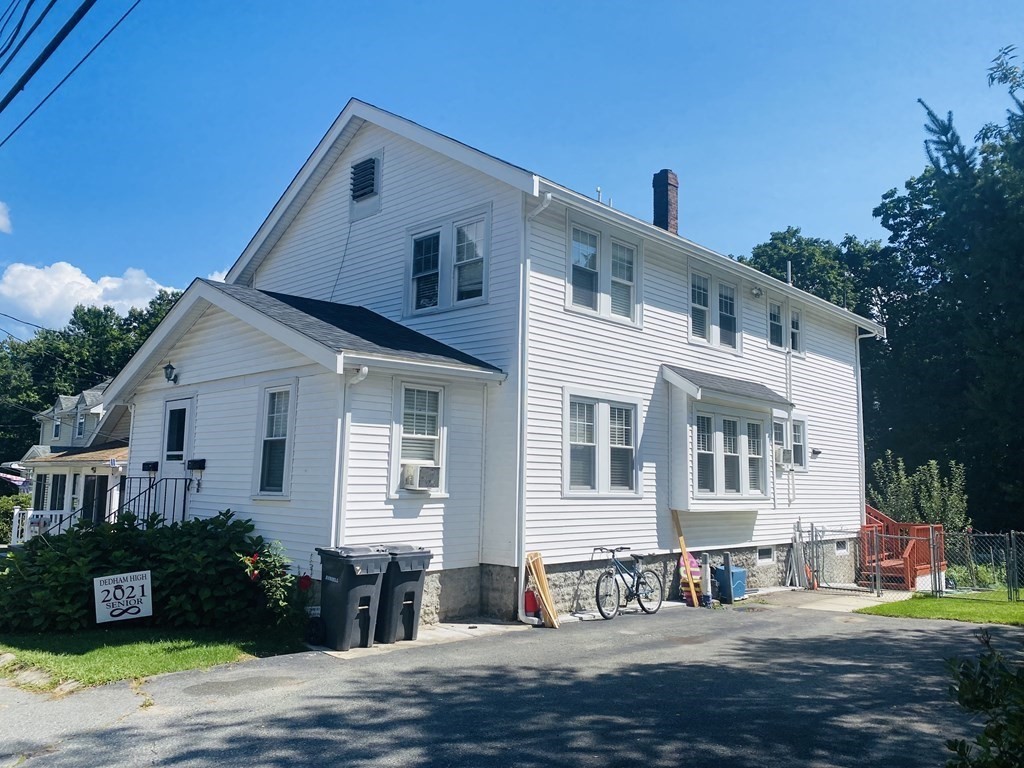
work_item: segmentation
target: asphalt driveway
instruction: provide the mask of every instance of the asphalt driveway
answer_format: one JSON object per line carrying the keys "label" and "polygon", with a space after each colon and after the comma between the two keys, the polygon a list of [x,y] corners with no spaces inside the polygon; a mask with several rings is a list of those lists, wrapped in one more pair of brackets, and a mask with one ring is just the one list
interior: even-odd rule
{"label": "asphalt driveway", "polygon": [[[734,610],[665,609],[656,616],[623,615],[612,621],[585,621],[554,630],[528,629],[450,643],[336,657],[313,652],[154,678],[137,687],[122,683],[54,699],[0,686],[0,766],[331,766],[741,766],[855,766],[895,764],[905,768],[943,765],[945,738],[975,731],[949,698],[944,658],[975,653],[977,627],[949,622],[905,621],[810,609],[798,602],[776,605],[749,604]],[[995,634],[1009,650],[1020,632],[998,627]]]}

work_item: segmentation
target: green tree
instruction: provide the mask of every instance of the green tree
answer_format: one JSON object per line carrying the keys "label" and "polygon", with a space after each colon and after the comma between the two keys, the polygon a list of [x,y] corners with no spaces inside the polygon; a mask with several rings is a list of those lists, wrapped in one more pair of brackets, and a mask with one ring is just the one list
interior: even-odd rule
{"label": "green tree", "polygon": [[32,416],[52,405],[58,395],[74,395],[117,374],[165,316],[180,294],[161,290],[144,309],[131,308],[123,317],[110,306],[98,307],[76,306],[67,325],[59,330],[41,329],[25,342],[10,338],[0,341],[0,460],[16,460],[33,444],[38,441],[39,429]]}
{"label": "green tree", "polygon": [[871,465],[873,480],[868,489],[869,500],[884,514],[900,522],[913,522],[940,524],[948,531],[962,531],[972,522],[967,514],[966,475],[964,466],[951,461],[948,465],[948,475],[943,475],[938,462],[933,459],[919,466],[912,474],[908,474],[904,461],[888,450]]}

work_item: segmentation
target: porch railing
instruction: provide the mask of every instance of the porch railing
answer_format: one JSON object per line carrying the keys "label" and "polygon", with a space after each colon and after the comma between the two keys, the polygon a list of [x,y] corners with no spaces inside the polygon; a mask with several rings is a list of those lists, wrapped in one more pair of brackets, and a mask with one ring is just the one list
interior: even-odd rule
{"label": "porch railing", "polygon": [[[120,483],[108,490],[108,497],[102,522],[113,522],[126,513],[132,514],[142,526],[154,522],[157,526],[185,521],[187,496],[191,480],[184,478],[164,478],[157,480],[146,477],[122,477]],[[65,532],[88,516],[83,508],[71,512],[26,510],[18,509],[14,511],[11,539],[11,545],[20,544],[39,534],[55,535]],[[116,491],[119,495],[116,505],[109,503],[110,496]]]}

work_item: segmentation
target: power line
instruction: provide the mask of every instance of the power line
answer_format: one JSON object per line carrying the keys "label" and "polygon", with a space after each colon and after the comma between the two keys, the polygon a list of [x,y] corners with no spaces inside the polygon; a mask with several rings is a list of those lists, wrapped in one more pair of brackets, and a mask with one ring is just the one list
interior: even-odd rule
{"label": "power line", "polygon": [[4,312],[0,312],[0,316],[8,318],[22,325],[30,326],[42,330],[55,330],[18,318]]}
{"label": "power line", "polygon": [[[41,354],[90,374],[101,377],[101,380],[112,377],[109,374],[104,374],[85,367],[79,364],[61,357],[45,350],[38,350]],[[5,329],[0,328],[0,332],[4,333],[9,337],[24,344],[28,343]]]}
{"label": "power line", "polygon": [[36,19],[33,24],[19,42],[12,53],[8,57],[0,66],[0,75],[4,72],[36,30],[56,3],[58,0],[50,0],[49,4],[44,8],[42,12]]}
{"label": "power line", "polygon": [[15,27],[12,31],[6,42],[4,42],[0,50],[0,54],[6,53],[17,37],[30,11],[36,0],[28,0],[23,12]]}
{"label": "power line", "polygon": [[[136,0],[133,4],[68,73],[43,99],[0,143],[1,149],[17,132],[49,99],[77,70],[92,54],[127,17],[139,4],[142,0]],[[0,113],[6,105],[0,102]],[[96,0],[86,0],[91,4]]]}
{"label": "power line", "polygon": [[23,89],[28,82],[43,65],[77,25],[86,14],[95,4],[97,0],[85,0],[82,4],[61,28],[18,80],[7,94],[0,101],[0,114]]}
{"label": "power line", "polygon": [[[26,412],[34,416],[43,412],[34,410],[26,406],[16,403],[5,397],[0,397],[0,406],[5,405],[12,408]],[[124,437],[111,432],[93,430],[92,434],[96,437],[103,437],[121,441],[126,441]],[[10,425],[13,426],[26,426],[24,425]]]}

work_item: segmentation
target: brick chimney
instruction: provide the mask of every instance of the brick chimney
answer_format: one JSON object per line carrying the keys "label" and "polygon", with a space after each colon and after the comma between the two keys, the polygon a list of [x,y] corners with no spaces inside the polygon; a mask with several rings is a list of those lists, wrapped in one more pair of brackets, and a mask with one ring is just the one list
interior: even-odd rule
{"label": "brick chimney", "polygon": [[674,234],[678,234],[678,180],[676,174],[668,169],[663,169],[653,176],[653,224]]}

